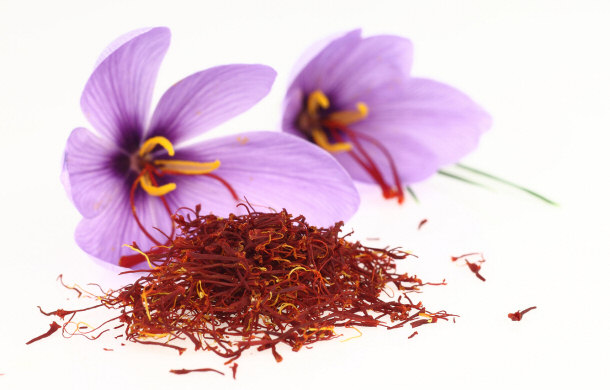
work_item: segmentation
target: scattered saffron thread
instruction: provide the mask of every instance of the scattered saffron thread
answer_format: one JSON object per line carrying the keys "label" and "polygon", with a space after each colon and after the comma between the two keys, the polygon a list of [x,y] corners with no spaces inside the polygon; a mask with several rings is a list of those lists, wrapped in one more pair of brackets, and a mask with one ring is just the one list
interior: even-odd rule
{"label": "scattered saffron thread", "polygon": [[236,379],[236,374],[238,366],[238,363],[236,362],[235,361],[231,367],[230,365],[230,367],[232,371],[233,380],[234,379]]}
{"label": "scattered saffron thread", "polygon": [[60,325],[54,321],[50,324],[50,329],[45,333],[32,339],[25,343],[28,345],[35,342],[48,337],[55,333],[55,332],[61,328],[61,325]]}
{"label": "scattered saffron thread", "polygon": [[225,375],[223,372],[210,368],[202,368],[198,369],[173,369],[168,372],[175,374],[180,375],[188,374],[194,372],[215,372],[219,374],[224,376]]}
{"label": "scattered saffron thread", "polygon": [[[162,251],[150,251],[146,253],[152,266],[149,270],[131,270],[123,273],[144,274],[133,283],[96,297],[100,304],[79,310],[57,310],[48,313],[40,309],[42,314],[69,318],[63,327],[64,338],[80,335],[97,340],[116,320],[122,324],[125,339],[133,342],[176,349],[181,355],[187,348],[175,344],[190,340],[194,348],[211,351],[233,363],[246,349],[269,350],[277,362],[283,359],[276,349],[279,344],[286,344],[296,351],[315,342],[340,337],[335,331],[336,327],[351,328],[382,326],[392,330],[411,323],[412,328],[455,317],[443,311],[433,312],[427,310],[421,302],[413,303],[409,294],[419,292],[423,285],[442,285],[446,283],[424,283],[417,276],[396,272],[397,261],[415,256],[396,248],[374,248],[346,240],[352,233],[341,235],[342,221],[329,228],[319,228],[308,224],[303,216],[294,217],[283,210],[278,213],[255,212],[249,205],[241,204],[246,210],[245,215],[220,218],[214,215],[202,215],[200,206],[188,212],[172,216],[179,233]],[[68,328],[76,314],[99,307],[121,310],[119,314],[96,327],[82,326],[82,322]],[[383,291],[393,293],[381,298]]]}
{"label": "scattered saffron thread", "polygon": [[[467,265],[471,272],[473,272],[481,281],[487,281],[480,273],[482,263],[486,261],[481,253],[478,253],[469,253],[465,254],[455,257],[451,257],[451,262],[457,262],[463,260],[465,265]],[[473,256],[477,256],[481,258],[475,262],[472,262],[466,259]]]}
{"label": "scattered saffron thread", "polygon": [[429,221],[426,219],[422,219],[419,224],[418,226],[418,230],[422,230],[420,229]]}
{"label": "scattered saffron thread", "polygon": [[418,331],[415,331],[407,338],[410,339],[416,336],[417,334],[418,336]]}
{"label": "scattered saffron thread", "polygon": [[515,313],[509,313],[508,316],[512,321],[521,321],[524,314],[525,314],[528,312],[537,308],[538,307],[534,306],[523,310],[514,312]]}

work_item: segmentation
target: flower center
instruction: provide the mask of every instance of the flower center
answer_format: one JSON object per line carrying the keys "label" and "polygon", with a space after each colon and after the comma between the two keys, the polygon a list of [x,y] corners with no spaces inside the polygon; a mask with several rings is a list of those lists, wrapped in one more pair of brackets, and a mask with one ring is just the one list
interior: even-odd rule
{"label": "flower center", "polygon": [[[381,187],[384,198],[397,198],[399,203],[403,202],[404,194],[399,176],[393,159],[386,147],[375,138],[348,128],[351,124],[359,122],[367,118],[369,111],[368,105],[362,102],[357,102],[354,110],[332,111],[330,99],[320,90],[316,90],[309,94],[297,119],[297,128],[311,139],[315,143],[332,154],[347,152],[374,180]],[[387,161],[390,166],[391,174],[394,186],[388,184],[378,165],[363,146],[362,141],[367,142],[369,147],[377,149]]]}
{"label": "flower center", "polygon": [[[139,185],[148,195],[159,197],[170,218],[173,214],[164,196],[178,187],[173,181],[159,186],[158,178],[168,175],[205,175],[221,182],[229,191],[234,199],[238,200],[237,194],[229,183],[217,175],[210,173],[220,167],[220,161],[205,162],[171,159],[157,159],[154,152],[159,147],[164,148],[170,158],[175,155],[174,147],[168,139],[162,136],[156,136],[148,139],[142,144],[139,150],[130,157],[130,169],[138,173],[137,177],[132,184],[130,192],[130,204],[135,221],[144,234],[159,248],[164,246],[150,233],[142,223],[136,210],[135,197],[136,191]],[[126,267],[131,267],[147,259],[141,254],[122,256],[119,261],[119,265]],[[171,233],[166,235],[169,243],[174,237],[175,227],[172,219]]]}
{"label": "flower center", "polygon": [[144,191],[153,196],[162,196],[176,189],[176,183],[170,183],[160,186],[157,185],[154,176],[162,176],[166,174],[181,175],[200,175],[207,174],[217,169],[220,165],[220,161],[208,162],[201,162],[167,159],[154,159],[152,152],[158,145],[165,149],[170,157],[174,157],[175,153],[173,146],[167,138],[160,136],[156,136],[148,139],[143,143],[136,155],[132,156],[131,167],[141,173],[136,180],[141,186]]}

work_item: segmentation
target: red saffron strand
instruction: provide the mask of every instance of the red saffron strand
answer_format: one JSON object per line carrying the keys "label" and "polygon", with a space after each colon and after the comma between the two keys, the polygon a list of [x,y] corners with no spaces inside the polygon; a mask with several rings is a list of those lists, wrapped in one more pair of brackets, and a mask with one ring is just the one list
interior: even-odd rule
{"label": "red saffron strand", "polygon": [[[122,256],[119,260],[118,266],[127,268],[131,268],[136,265],[146,261],[145,256],[139,253],[134,253],[136,254]],[[153,253],[157,254],[165,252],[167,250],[165,246],[161,246],[159,247],[154,247],[149,250],[149,253]]]}
{"label": "red saffron strand", "polygon": [[427,219],[423,219],[419,222],[418,226],[418,230],[421,230],[422,226],[426,224],[428,221]]}
{"label": "red saffron strand", "polygon": [[134,181],[131,188],[130,193],[130,202],[132,213],[137,224],[140,229],[145,235],[149,239],[157,246],[161,246],[162,244],[150,234],[147,230],[143,225],[138,217],[135,205],[135,193],[139,183],[143,176],[150,172],[145,168],[140,173]]}
{"label": "red saffron strand", "polygon": [[[468,266],[469,270],[477,276],[481,280],[485,282],[486,280],[480,273],[481,268],[481,264],[486,261],[482,254],[478,252],[472,252],[474,253],[469,253],[458,256],[452,256],[451,259],[452,262],[456,262],[459,260],[464,260],[464,264]],[[473,256],[480,256],[481,259],[476,262],[471,262],[466,259]]]}
{"label": "red saffron strand", "polygon": [[231,367],[230,367],[232,371],[233,380],[234,379],[236,379],[236,374],[238,366],[238,363],[236,362],[235,361]]}
{"label": "red saffron strand", "polygon": [[525,314],[528,312],[537,308],[538,307],[534,306],[520,311],[519,310],[513,313],[509,313],[508,316],[512,321],[521,321],[524,314]]}
{"label": "red saffron strand", "polygon": [[54,321],[50,324],[50,329],[46,332],[43,334],[32,339],[25,343],[28,345],[35,342],[48,337],[55,333],[55,332],[61,328],[63,327]]}
{"label": "red saffron strand", "polygon": [[386,182],[378,167],[370,156],[362,146],[357,138],[352,135],[349,139],[355,145],[358,152],[363,155],[364,159],[368,162],[366,163],[358,156],[354,150],[350,151],[350,155],[366,170],[377,183],[381,187],[383,196],[387,199],[391,198],[395,195],[391,188]]}
{"label": "red saffron strand", "polygon": [[473,272],[480,280],[485,281],[487,280],[479,273],[479,272],[481,268],[481,265],[469,262],[470,261],[466,260],[465,261],[472,273]]}
{"label": "red saffron strand", "polygon": [[238,201],[240,200],[236,192],[230,184],[225,180],[219,176],[215,174],[211,173],[204,174],[218,181],[226,187],[231,194],[234,200]]}
{"label": "red saffron strand", "polygon": [[194,372],[215,372],[219,374],[224,376],[225,374],[222,372],[215,369],[209,368],[202,368],[198,369],[172,369],[168,372],[175,374],[180,375],[188,374]]}
{"label": "red saffron strand", "polygon": [[[204,174],[199,174],[199,176],[205,176],[210,177],[218,181],[225,186],[230,193],[234,200],[238,201],[240,200],[236,192],[232,186],[225,180],[219,176],[215,174],[211,173],[206,173]],[[192,174],[187,174],[182,172],[169,170],[165,170],[164,169],[163,174],[178,175],[190,175]]]}
{"label": "red saffron strand", "polygon": [[[175,231],[175,224],[172,217],[173,213],[169,206],[165,197],[164,195],[158,196],[161,200],[164,207],[167,212],[171,222],[171,232],[168,237],[167,243],[171,242],[172,238],[174,237]],[[158,186],[158,185],[157,181],[152,173],[154,173],[153,172],[158,174],[158,171],[152,166],[150,167],[151,171],[150,178],[152,183],[154,186]]]}
{"label": "red saffron strand", "polygon": [[[347,135],[349,139],[358,150],[370,164],[367,166],[352,152],[350,153],[356,160],[373,178],[379,184],[382,189],[384,197],[388,199],[396,197],[399,203],[404,202],[404,192],[402,188],[402,184],[395,164],[393,159],[386,147],[374,138],[355,131],[339,123],[330,121],[324,121],[323,125],[336,134],[333,129],[338,130]],[[362,138],[376,147],[386,158],[390,166],[392,174],[392,179],[394,180],[395,188],[391,188],[384,179],[379,169],[370,156],[359,142],[358,138]]]}
{"label": "red saffron strand", "polygon": [[402,188],[401,182],[396,166],[392,157],[387,148],[376,139],[372,137],[367,136],[366,134],[358,133],[350,129],[345,127],[347,130],[352,132],[354,138],[359,137],[364,139],[374,145],[384,154],[390,165],[391,170],[395,185],[395,189],[391,190],[394,192],[392,196],[396,196],[398,198],[398,202],[401,203],[404,201],[404,192]]}
{"label": "red saffron strand", "polygon": [[[159,175],[159,173],[152,165],[147,164],[142,170],[133,183],[130,192],[130,202],[132,213],[137,224],[141,231],[157,246],[163,246],[158,240],[153,237],[143,225],[138,217],[135,205],[135,193],[142,177],[148,174],[153,185],[158,186],[158,184],[153,174]],[[119,260],[118,265],[120,266],[129,268],[145,261],[147,259],[141,254],[135,254],[122,256]],[[171,221],[171,231],[166,243],[170,243],[175,233],[175,225],[172,216],[172,212],[166,199],[165,196],[160,196],[161,201]]]}
{"label": "red saffron strand", "polygon": [[[369,175],[373,178],[382,189],[383,193],[389,191],[389,186],[385,182],[381,173],[370,156],[366,152],[359,143],[357,139],[353,140],[356,147],[366,161],[365,161],[352,150],[351,149],[350,154],[362,168],[366,170]],[[332,127],[327,127],[334,142],[345,142],[345,137],[341,136],[339,132],[338,128]]]}

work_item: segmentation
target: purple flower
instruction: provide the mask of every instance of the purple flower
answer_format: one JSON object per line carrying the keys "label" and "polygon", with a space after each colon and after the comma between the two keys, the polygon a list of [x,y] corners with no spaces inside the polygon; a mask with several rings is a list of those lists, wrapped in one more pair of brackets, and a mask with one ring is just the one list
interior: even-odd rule
{"label": "purple flower", "polygon": [[487,113],[465,95],[454,88],[432,80],[411,77],[412,46],[409,40],[395,36],[375,36],[363,39],[358,29],[330,43],[302,69],[288,89],[282,126],[284,131],[297,135],[315,143],[332,154],[347,170],[355,180],[377,183],[382,189],[384,197],[404,199],[403,186],[425,179],[439,170],[442,166],[455,163],[476,147],[480,135],[490,127],[491,121]]}
{"label": "purple flower", "polygon": [[328,225],[351,216],[360,202],[356,190],[344,169],[322,150],[292,135],[269,132],[254,132],[183,145],[190,139],[250,108],[267,94],[276,74],[270,67],[259,65],[226,65],[198,72],[174,84],[161,98],[152,116],[148,118],[153,88],[159,66],[169,46],[170,34],[168,28],[153,28],[131,34],[113,47],[97,66],[87,83],[81,99],[82,110],[98,134],[83,128],[75,128],[68,139],[65,155],[65,166],[69,179],[68,188],[74,203],[84,218],[78,226],[75,234],[78,245],[92,255],[108,262],[123,265],[133,265],[132,251],[122,246],[134,241],[143,249],[164,244],[174,230],[169,215],[180,207],[193,207],[200,203],[204,212],[212,212],[221,216],[239,212],[235,205],[245,197],[255,207],[287,208],[289,212],[306,215],[314,224]]}

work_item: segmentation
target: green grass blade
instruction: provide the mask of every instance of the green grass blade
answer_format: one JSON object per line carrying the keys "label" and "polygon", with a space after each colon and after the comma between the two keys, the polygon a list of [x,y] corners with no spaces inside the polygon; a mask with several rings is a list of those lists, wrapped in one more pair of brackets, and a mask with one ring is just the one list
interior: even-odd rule
{"label": "green grass blade", "polygon": [[452,173],[447,172],[447,171],[440,170],[439,169],[438,174],[469,184],[485,188],[487,188],[486,186],[480,183],[464,177],[456,175]]}
{"label": "green grass blade", "polygon": [[529,189],[509,181],[480,170],[472,167],[470,167],[459,163],[455,165],[460,168],[479,175],[504,184],[524,192],[539,199],[540,200],[546,203],[554,206],[558,206],[557,203]]}
{"label": "green grass blade", "polygon": [[415,201],[417,203],[419,203],[419,199],[412,188],[412,187],[409,186],[406,188],[408,192]]}

